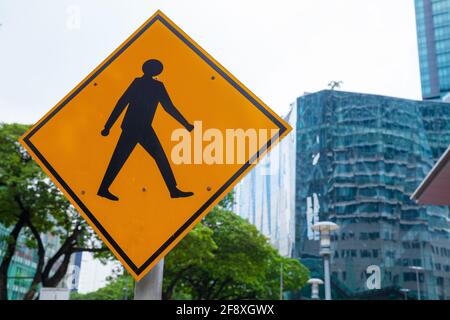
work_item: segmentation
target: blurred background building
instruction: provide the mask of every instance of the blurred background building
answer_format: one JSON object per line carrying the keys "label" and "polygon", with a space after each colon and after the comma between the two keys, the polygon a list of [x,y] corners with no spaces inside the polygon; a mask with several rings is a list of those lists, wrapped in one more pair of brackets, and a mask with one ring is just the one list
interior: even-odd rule
{"label": "blurred background building", "polygon": [[[29,289],[33,278],[35,274],[38,261],[37,249],[30,248],[23,234],[18,237],[18,244],[8,271],[8,300],[22,300],[24,295]],[[65,288],[70,287],[71,291],[77,291],[78,287],[81,264],[81,252],[72,255],[67,277],[71,281],[61,281],[58,287]],[[41,235],[46,251],[46,259],[50,258],[60,246],[60,239],[50,234]],[[3,239],[9,235],[10,230],[0,224],[0,239]],[[2,241],[0,248],[0,262],[5,252],[6,241]]]}
{"label": "blurred background building", "polygon": [[415,0],[416,20],[416,24],[419,54],[422,93],[423,99],[445,99],[450,100],[450,96],[447,96],[450,91],[450,0]]}
{"label": "blurred background building", "polygon": [[[19,244],[14,255],[8,271],[8,299],[15,300],[20,300],[29,288],[37,266],[38,258],[36,251],[29,248],[25,245],[24,237],[19,237],[18,242]],[[0,238],[3,239],[8,236],[10,231],[2,225],[0,223]],[[1,241],[2,245],[0,248],[0,262],[5,254],[6,241]]]}
{"label": "blurred background building", "polygon": [[[292,200],[295,195],[295,152],[292,152],[292,146],[295,145],[295,135],[290,134],[277,145],[271,151],[265,158],[252,169],[244,179],[239,182],[235,189],[235,202],[233,210],[238,214],[256,226],[263,234],[269,238],[273,246],[279,250],[280,254],[292,257],[295,239],[295,204]],[[290,123],[295,123],[295,108],[291,108],[291,112],[284,119]]]}
{"label": "blurred background building", "polygon": [[[288,237],[273,231],[284,228],[273,223],[269,229],[266,223],[271,202],[277,197],[286,197],[289,204],[295,206],[295,230],[289,232],[289,238],[296,234],[291,253],[310,268],[313,277],[322,277],[322,261],[319,255],[319,236],[311,228],[312,224],[322,221],[333,221],[342,227],[332,237],[333,254],[331,258],[332,287],[334,298],[402,298],[401,289],[409,289],[412,297],[417,296],[417,280],[420,286],[422,299],[450,299],[450,236],[449,207],[419,206],[409,198],[450,142],[450,109],[448,104],[440,102],[408,100],[382,96],[325,90],[298,98],[289,115],[289,120],[295,129],[281,144],[286,159],[296,158],[290,161],[279,161],[280,171],[289,173],[288,183],[273,183],[270,192],[265,188],[272,180],[279,181],[276,175],[267,177],[257,172],[271,165],[263,162],[240,185],[248,184],[253,188],[247,195],[239,190],[236,206],[244,210],[238,212],[253,223],[276,243],[276,238]],[[381,288],[374,290],[367,285],[369,265],[380,267]],[[424,268],[417,279],[413,266]]]}

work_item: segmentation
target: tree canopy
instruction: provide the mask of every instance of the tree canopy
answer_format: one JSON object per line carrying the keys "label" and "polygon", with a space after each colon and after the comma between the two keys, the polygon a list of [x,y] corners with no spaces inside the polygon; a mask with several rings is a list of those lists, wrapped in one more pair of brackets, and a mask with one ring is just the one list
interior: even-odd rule
{"label": "tree canopy", "polygon": [[[303,287],[309,277],[309,271],[298,260],[280,256],[276,249],[271,246],[267,238],[262,235],[255,227],[229,210],[229,204],[232,198],[231,193],[216,207],[166,256],[165,261],[163,287],[163,299],[278,299],[280,295],[280,279],[282,274],[284,291],[294,291]],[[133,283],[131,277],[126,273],[118,277],[111,279],[109,284],[104,288],[88,294],[73,294],[74,299],[124,299],[123,289],[125,284]]]}
{"label": "tree canopy", "polygon": [[[297,290],[304,285],[308,277],[308,270],[297,260],[280,256],[265,237],[252,225],[232,212],[233,195],[229,194],[165,257],[163,298],[168,299],[186,298],[199,299],[262,299],[279,297],[281,271],[285,291]],[[24,236],[29,247],[37,249],[38,257],[36,271],[29,290],[25,295],[24,299],[33,299],[37,297],[37,288],[41,285],[49,287],[56,287],[66,274],[72,253],[83,251],[94,252],[96,257],[102,259],[113,259],[112,255],[87,224],[25,150],[18,142],[19,137],[29,128],[25,124],[0,124],[0,223],[8,228],[9,234],[0,241],[4,254],[0,264],[0,299],[7,299],[7,275],[20,235]],[[86,295],[74,295],[74,298],[93,299],[122,299],[127,295],[131,299],[133,282],[127,273],[111,278],[107,287]],[[59,245],[51,250],[46,246],[41,235],[50,234],[59,239]]]}
{"label": "tree canopy", "polygon": [[[8,124],[0,123],[0,223],[10,230],[9,234],[0,242],[5,252],[0,264],[0,300],[7,299],[7,273],[17,246],[17,241],[20,235],[24,236],[27,246],[37,249],[38,259],[36,271],[29,291],[25,295],[24,299],[31,299],[36,298],[38,285],[56,287],[66,274],[72,253],[83,251],[90,251],[98,253],[109,254],[109,250],[104,247],[93,231],[70,204],[59,190],[18,142],[19,137],[23,135],[29,126],[18,124]],[[49,234],[59,239],[59,246],[50,250],[45,245],[42,238],[43,234]]]}

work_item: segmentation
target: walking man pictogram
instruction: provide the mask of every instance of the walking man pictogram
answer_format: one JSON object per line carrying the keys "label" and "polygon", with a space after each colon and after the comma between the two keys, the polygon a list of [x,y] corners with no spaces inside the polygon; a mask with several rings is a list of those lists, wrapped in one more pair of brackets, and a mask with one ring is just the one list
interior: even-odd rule
{"label": "walking man pictogram", "polygon": [[176,108],[173,104],[165,88],[163,83],[153,78],[155,76],[161,73],[163,69],[163,65],[160,61],[152,59],[145,62],[142,67],[144,74],[143,76],[134,80],[119,100],[101,132],[102,136],[108,136],[110,130],[124,109],[128,106],[124,119],[121,125],[122,132],[114,151],[98,191],[97,195],[114,201],[120,200],[119,198],[110,192],[109,188],[132,152],[138,143],[154,158],[172,198],[188,197],[194,194],[191,192],[186,192],[182,191],[177,188],[177,183],[167,158],[155,132],[151,125],[158,105],[160,103],[165,110],[189,131],[193,130],[194,126],[188,122]]}

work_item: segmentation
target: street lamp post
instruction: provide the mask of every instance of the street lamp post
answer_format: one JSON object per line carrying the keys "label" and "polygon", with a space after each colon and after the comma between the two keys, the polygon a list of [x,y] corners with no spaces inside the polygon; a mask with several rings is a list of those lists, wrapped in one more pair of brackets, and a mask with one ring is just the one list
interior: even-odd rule
{"label": "street lamp post", "polygon": [[404,293],[404,300],[408,300],[408,293],[410,290],[406,288],[401,288],[400,291]]}
{"label": "street lamp post", "polygon": [[331,242],[331,232],[336,230],[340,227],[338,225],[332,222],[326,221],[315,223],[312,227],[312,231],[318,231],[320,234],[320,254],[323,258],[324,268],[325,297],[325,300],[331,300],[331,291],[330,268]]}
{"label": "street lamp post", "polygon": [[421,292],[419,280],[419,271],[425,270],[423,269],[425,268],[418,266],[410,266],[409,268],[412,270],[414,270],[416,274],[416,280],[417,290],[417,294],[418,300],[421,300]]}
{"label": "street lamp post", "polygon": [[320,279],[316,278],[310,278],[307,283],[310,284],[311,284],[311,299],[316,300],[320,299],[319,298],[319,285],[322,285],[323,283],[324,282]]}

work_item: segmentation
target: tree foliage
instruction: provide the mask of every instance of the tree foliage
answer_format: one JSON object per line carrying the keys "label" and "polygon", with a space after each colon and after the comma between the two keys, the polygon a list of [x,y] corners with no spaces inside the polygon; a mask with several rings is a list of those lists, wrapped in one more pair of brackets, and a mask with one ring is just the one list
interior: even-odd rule
{"label": "tree foliage", "polygon": [[[290,291],[303,287],[308,278],[308,271],[298,260],[282,257],[270,244],[267,238],[260,233],[253,225],[230,211],[219,206],[215,208],[207,215],[202,224],[212,231],[212,240],[217,247],[210,252],[212,256],[203,263],[191,264],[191,268],[181,277],[178,283],[180,291],[188,294],[194,299],[277,299],[280,294],[280,285],[281,269],[283,269],[283,279],[285,291]],[[180,253],[174,250],[172,256],[168,255],[168,262],[167,269],[171,268],[170,260]]]}
{"label": "tree foliage", "polygon": [[[280,278],[282,273],[284,291],[292,291],[302,288],[305,284],[309,276],[308,270],[297,260],[280,256],[263,235],[252,225],[229,210],[229,204],[233,201],[231,193],[216,207],[165,257],[163,289],[163,299],[278,299],[280,295]],[[111,280],[108,286],[95,292],[84,295],[77,294],[72,297],[78,299],[104,299],[108,296],[115,299],[123,299],[123,283],[130,283],[131,277],[127,274]]]}
{"label": "tree foliage", "polygon": [[133,292],[135,283],[133,278],[127,273],[126,273],[118,277],[109,279],[108,285],[93,292],[88,293],[84,294],[74,293],[71,294],[71,300],[129,300],[133,299]]}
{"label": "tree foliage", "polygon": [[[25,299],[36,299],[37,289],[40,284],[50,287],[56,287],[66,274],[72,253],[83,251],[109,253],[85,222],[57,188],[18,142],[19,137],[29,128],[25,125],[0,123],[0,222],[11,231],[1,242],[5,252],[0,265],[0,300],[7,299],[7,273],[14,254],[19,236],[23,236],[28,246],[37,249],[38,259],[36,271],[30,289],[25,295]],[[43,241],[42,234],[54,236],[59,239],[59,246],[50,252]]]}
{"label": "tree foliage", "polygon": [[[283,269],[284,289],[288,291],[300,288],[305,284],[308,276],[307,270],[298,260],[281,257],[264,236],[252,225],[230,211],[234,199],[231,193],[217,206],[166,257],[165,264],[163,294],[165,299],[187,298],[200,299],[261,299],[278,297],[281,271]],[[5,253],[0,264],[0,299],[7,299],[7,275],[19,236],[23,236],[28,246],[36,249],[38,254],[37,268],[30,289],[25,295],[25,299],[36,299],[38,286],[56,287],[66,274],[72,253],[83,251],[94,252],[97,258],[108,259],[113,257],[92,230],[18,142],[18,138],[29,128],[23,124],[0,124],[0,223],[8,228],[9,233],[0,243]],[[123,288],[133,284],[129,275],[124,275],[110,279],[108,286],[88,295],[75,295],[79,298],[100,299],[118,299],[125,296]],[[45,233],[59,238],[59,246],[51,250],[46,247],[42,237]],[[132,291],[129,287],[129,297],[132,297]]]}

